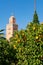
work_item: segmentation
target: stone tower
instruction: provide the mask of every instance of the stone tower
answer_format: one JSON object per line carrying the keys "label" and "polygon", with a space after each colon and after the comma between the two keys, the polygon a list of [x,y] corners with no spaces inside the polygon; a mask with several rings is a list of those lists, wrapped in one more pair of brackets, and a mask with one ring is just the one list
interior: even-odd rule
{"label": "stone tower", "polygon": [[10,38],[13,37],[13,34],[15,30],[18,30],[18,25],[16,24],[16,20],[14,16],[11,16],[9,19],[9,24],[6,25],[6,39],[9,41]]}

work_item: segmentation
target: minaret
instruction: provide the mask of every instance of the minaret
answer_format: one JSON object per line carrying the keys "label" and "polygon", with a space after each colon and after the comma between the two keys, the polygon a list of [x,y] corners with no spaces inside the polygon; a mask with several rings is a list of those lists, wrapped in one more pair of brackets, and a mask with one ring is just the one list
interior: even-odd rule
{"label": "minaret", "polygon": [[17,30],[18,30],[18,25],[16,24],[16,20],[14,16],[11,16],[9,19],[9,24],[6,25],[6,39],[9,41],[10,38],[13,37],[14,31]]}

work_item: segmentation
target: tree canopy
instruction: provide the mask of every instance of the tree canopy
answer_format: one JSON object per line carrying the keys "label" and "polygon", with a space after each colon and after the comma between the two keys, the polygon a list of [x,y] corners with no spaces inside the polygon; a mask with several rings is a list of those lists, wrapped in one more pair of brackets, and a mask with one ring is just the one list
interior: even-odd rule
{"label": "tree canopy", "polygon": [[39,24],[38,16],[36,10],[34,13],[33,19],[33,23],[38,23]]}

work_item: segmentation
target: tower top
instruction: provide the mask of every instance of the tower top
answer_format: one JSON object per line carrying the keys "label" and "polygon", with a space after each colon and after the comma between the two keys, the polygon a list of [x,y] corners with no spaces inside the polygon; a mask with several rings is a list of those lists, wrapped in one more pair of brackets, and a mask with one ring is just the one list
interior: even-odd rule
{"label": "tower top", "polygon": [[9,19],[9,23],[15,23],[15,17],[13,16],[12,15]]}
{"label": "tower top", "polygon": [[12,18],[16,19],[14,18],[16,17],[12,16],[11,15],[10,19],[14,19]]}

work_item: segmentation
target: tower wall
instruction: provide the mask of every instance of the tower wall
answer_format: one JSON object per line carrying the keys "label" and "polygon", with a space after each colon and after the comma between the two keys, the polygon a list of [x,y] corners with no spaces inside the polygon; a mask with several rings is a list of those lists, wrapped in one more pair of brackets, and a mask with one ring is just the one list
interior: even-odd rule
{"label": "tower wall", "polygon": [[11,18],[10,16],[9,22],[10,23],[6,25],[6,38],[9,42],[9,40],[12,36],[13,38],[13,34],[15,30],[18,30],[18,25],[14,23],[17,21],[15,19],[13,15]]}

